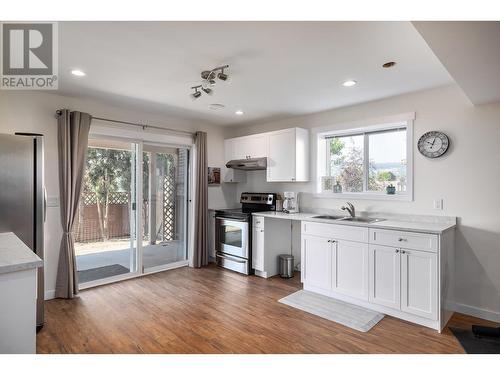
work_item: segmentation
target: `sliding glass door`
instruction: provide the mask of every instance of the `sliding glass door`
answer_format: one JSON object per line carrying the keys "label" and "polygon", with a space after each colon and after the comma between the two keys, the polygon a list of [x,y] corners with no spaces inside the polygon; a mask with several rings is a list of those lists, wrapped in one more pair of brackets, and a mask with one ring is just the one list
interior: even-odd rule
{"label": "sliding glass door", "polygon": [[85,172],[80,202],[73,230],[79,284],[94,283],[98,281],[132,273],[137,271],[136,214],[136,160],[138,148],[137,143],[100,139],[90,139],[88,147]]}
{"label": "sliding glass door", "polygon": [[74,237],[77,268],[80,287],[92,286],[150,272],[154,272],[187,264],[187,210],[189,180],[189,149],[158,144],[150,144],[139,141],[133,142],[101,137],[89,140],[89,144],[82,193],[73,232]]}
{"label": "sliding glass door", "polygon": [[143,224],[142,261],[144,272],[149,272],[159,270],[187,262],[187,203],[188,183],[189,151],[185,148],[165,147],[160,145],[144,144],[143,149]]}

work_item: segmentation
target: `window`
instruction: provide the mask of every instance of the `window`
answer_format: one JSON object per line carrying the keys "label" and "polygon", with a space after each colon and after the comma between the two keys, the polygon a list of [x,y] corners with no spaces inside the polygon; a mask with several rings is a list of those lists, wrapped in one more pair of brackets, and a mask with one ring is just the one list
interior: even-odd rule
{"label": "window", "polygon": [[354,129],[349,131],[318,133],[318,193],[325,196],[337,195],[377,199],[401,199],[412,200],[411,121],[401,122]]}

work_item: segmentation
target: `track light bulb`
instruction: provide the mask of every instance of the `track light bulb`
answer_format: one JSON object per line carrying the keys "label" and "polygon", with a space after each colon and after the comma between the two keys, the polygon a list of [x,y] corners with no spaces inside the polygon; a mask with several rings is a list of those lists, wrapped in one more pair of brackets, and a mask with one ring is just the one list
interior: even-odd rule
{"label": "track light bulb", "polygon": [[200,91],[196,90],[192,95],[191,93],[192,98],[195,99],[199,98],[202,94]]}
{"label": "track light bulb", "polygon": [[217,76],[219,80],[226,81],[228,79],[228,75],[224,73],[223,69]]}
{"label": "track light bulb", "polygon": [[202,89],[206,94],[211,95],[213,94],[213,90],[207,87],[208,88],[202,87]]}

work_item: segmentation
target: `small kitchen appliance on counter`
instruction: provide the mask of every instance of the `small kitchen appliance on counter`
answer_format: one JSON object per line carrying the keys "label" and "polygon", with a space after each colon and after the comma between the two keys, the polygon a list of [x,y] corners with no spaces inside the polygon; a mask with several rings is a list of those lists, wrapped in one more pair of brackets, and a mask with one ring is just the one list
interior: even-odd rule
{"label": "small kitchen appliance on counter", "polygon": [[283,212],[288,213],[297,213],[299,212],[298,201],[298,194],[294,192],[284,192],[283,195],[284,199],[283,204]]}
{"label": "small kitchen appliance on counter", "polygon": [[273,193],[253,193],[245,192],[241,194],[240,201],[242,205],[241,209],[227,209],[215,211],[215,238],[216,262],[219,266],[248,275],[252,273],[252,212],[276,211],[276,204],[277,194]]}

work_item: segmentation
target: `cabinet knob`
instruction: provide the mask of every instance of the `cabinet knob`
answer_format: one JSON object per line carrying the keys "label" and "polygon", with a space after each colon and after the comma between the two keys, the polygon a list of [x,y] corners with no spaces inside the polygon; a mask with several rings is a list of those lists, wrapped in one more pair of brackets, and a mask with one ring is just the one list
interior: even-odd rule
{"label": "cabinet knob", "polygon": [[259,231],[264,232],[264,230],[262,229]]}
{"label": "cabinet knob", "polygon": [[398,241],[400,242],[407,241],[407,239],[405,238],[399,238]]}
{"label": "cabinet knob", "polygon": [[406,251],[402,250],[401,251],[402,254],[406,254]]}
{"label": "cabinet knob", "polygon": [[395,252],[398,253],[399,253],[399,249],[396,249]]}

